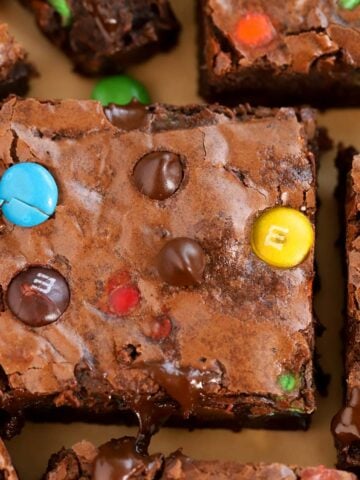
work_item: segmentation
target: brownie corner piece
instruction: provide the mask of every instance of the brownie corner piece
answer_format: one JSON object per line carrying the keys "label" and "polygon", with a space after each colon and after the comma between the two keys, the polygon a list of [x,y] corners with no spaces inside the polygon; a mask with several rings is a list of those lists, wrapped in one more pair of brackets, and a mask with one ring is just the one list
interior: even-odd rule
{"label": "brownie corner piece", "polygon": [[26,50],[16,41],[9,31],[8,25],[0,22],[0,99],[4,98],[10,94],[14,94],[23,95],[27,93],[29,86],[29,80],[35,71],[33,66],[28,62]]}
{"label": "brownie corner piece", "polygon": [[[107,107],[104,112],[99,102],[78,100],[46,101],[10,99],[0,109],[1,148],[6,154],[0,167],[0,197],[3,201],[1,220],[0,283],[3,293],[3,307],[0,311],[0,363],[4,372],[0,409],[10,414],[35,409],[41,413],[67,407],[74,415],[83,413],[115,414],[124,419],[131,411],[143,419],[150,412],[175,424],[238,427],[306,428],[315,407],[313,372],[314,320],[312,302],[314,271],[314,220],[316,209],[316,124],[313,110],[278,109],[192,105],[182,107],[166,105]],[[45,199],[50,198],[53,209],[30,208],[35,200],[17,193],[16,202],[6,193],[12,172],[25,170],[40,183],[46,179]],[[54,198],[54,181],[60,196]],[[23,217],[23,208],[31,215]],[[14,354],[14,337],[18,348]]]}
{"label": "brownie corner piece", "polygon": [[339,172],[339,180],[338,194],[341,212],[342,230],[342,243],[347,282],[346,287],[346,300],[347,304],[344,337],[345,347],[344,356],[346,385],[344,399],[344,405],[332,420],[332,429],[338,453],[338,463],[339,467],[352,470],[359,474],[360,470],[360,384],[359,353],[360,329],[359,324],[360,316],[359,299],[360,285],[358,271],[360,267],[360,226],[359,222],[360,206],[360,154],[354,147],[345,148],[341,147],[336,161]]}
{"label": "brownie corner piece", "polygon": [[159,51],[166,51],[173,47],[177,42],[180,26],[168,0],[137,1],[121,0],[100,0],[95,2],[84,0],[64,0],[65,7],[58,11],[56,4],[45,0],[21,0],[21,3],[33,12],[40,30],[56,45],[63,50],[70,58],[79,72],[88,75],[107,74],[121,72],[130,64],[144,60]]}
{"label": "brownie corner piece", "polygon": [[198,0],[200,93],[209,101],[219,101],[230,104],[247,101],[255,105],[280,105],[309,104],[322,108],[338,106],[358,106],[360,102],[360,47],[360,8],[356,2],[346,2],[331,0],[304,1],[296,4],[291,0],[286,0],[280,4],[277,0],[261,0],[255,4],[244,0]]}

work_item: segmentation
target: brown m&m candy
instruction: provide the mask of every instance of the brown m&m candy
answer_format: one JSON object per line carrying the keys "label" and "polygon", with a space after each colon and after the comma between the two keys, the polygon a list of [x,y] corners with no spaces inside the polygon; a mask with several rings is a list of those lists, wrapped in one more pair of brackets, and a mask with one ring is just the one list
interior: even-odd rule
{"label": "brown m&m candy", "polygon": [[190,286],[199,284],[202,280],[206,264],[206,258],[205,253],[199,243],[192,239],[183,237],[179,237],[169,241],[161,250],[157,257],[157,265],[158,271],[162,279],[169,284],[175,286]]}
{"label": "brown m&m candy", "polygon": [[179,188],[182,182],[184,175],[183,166],[180,155],[171,152],[163,151],[157,151],[148,154],[141,158],[135,166],[133,173],[134,182],[139,191],[150,198],[156,200],[165,200],[174,194]]}
{"label": "brown m&m candy", "polygon": [[70,299],[70,291],[67,283],[63,276],[54,269],[42,267],[31,267],[21,272],[13,278],[9,285],[6,296],[7,304],[9,308],[16,317],[28,326],[35,327],[45,326],[58,320],[68,307]]}

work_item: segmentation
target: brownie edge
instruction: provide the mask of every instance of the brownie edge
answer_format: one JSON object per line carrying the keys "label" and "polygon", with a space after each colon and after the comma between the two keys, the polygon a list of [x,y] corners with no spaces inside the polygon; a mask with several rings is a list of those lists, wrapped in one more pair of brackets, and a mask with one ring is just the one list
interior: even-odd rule
{"label": "brownie edge", "polygon": [[358,274],[360,263],[359,249],[360,229],[359,217],[360,209],[360,157],[357,150],[351,147],[347,148],[341,147],[336,161],[339,173],[339,179],[338,194],[342,227],[342,244],[345,275],[347,279],[346,288],[346,313],[344,333],[345,399],[343,408],[334,416],[332,423],[332,429],[338,453],[338,466],[347,469],[360,473],[360,386],[359,353],[360,329],[359,325],[360,315],[360,310],[358,301],[360,285]]}

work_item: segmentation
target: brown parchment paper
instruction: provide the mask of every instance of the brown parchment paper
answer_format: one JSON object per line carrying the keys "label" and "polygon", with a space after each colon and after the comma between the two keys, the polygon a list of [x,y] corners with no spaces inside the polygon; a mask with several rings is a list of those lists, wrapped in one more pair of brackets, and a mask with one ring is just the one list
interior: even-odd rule
{"label": "brown parchment paper", "polygon": [[[324,464],[332,467],[336,458],[329,426],[332,416],[339,406],[341,399],[341,373],[342,369],[340,331],[342,319],[343,293],[340,253],[335,244],[339,234],[339,226],[336,201],[333,194],[337,179],[334,164],[334,150],[322,158],[319,179],[319,194],[321,201],[318,220],[317,258],[322,288],[315,301],[316,314],[327,329],[317,343],[317,347],[322,357],[322,366],[332,377],[328,398],[318,398],[318,409],[309,432],[283,432],[247,430],[237,433],[221,430],[200,430],[192,432],[175,429],[163,429],[153,440],[151,450],[168,453],[182,446],[187,454],[204,459],[229,459],[243,462],[276,461],[302,465]],[[172,0],[173,5],[183,26],[183,30],[178,48],[169,54],[156,56],[147,62],[132,68],[128,72],[147,85],[154,101],[180,104],[200,101],[197,91],[196,31],[194,17],[194,0]],[[20,7],[17,0],[1,0],[0,5],[0,21],[9,22],[12,31],[30,52],[31,60],[36,64],[41,76],[33,81],[30,95],[42,98],[88,98],[94,81],[73,74],[70,62],[39,33],[30,14]],[[14,462],[23,480],[39,479],[46,466],[50,454],[63,446],[69,446],[78,441],[85,438],[99,444],[113,437],[136,433],[136,428],[77,424],[68,425],[52,424],[28,424],[20,435],[7,443]],[[320,124],[327,127],[336,144],[340,141],[360,147],[360,110],[336,110],[320,115]]]}

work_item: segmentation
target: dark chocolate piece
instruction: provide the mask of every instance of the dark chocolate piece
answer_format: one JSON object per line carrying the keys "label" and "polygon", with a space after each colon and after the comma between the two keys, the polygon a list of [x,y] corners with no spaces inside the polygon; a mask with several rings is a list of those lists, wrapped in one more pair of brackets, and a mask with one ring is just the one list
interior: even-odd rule
{"label": "dark chocolate piece", "polygon": [[129,64],[143,60],[161,50],[169,50],[176,42],[179,31],[179,26],[168,0],[143,0],[139,1],[119,0],[68,0],[66,16],[62,15],[46,0],[19,0],[32,11],[35,16],[38,26],[47,37],[70,57],[78,71],[87,75],[93,75],[122,72]]}
{"label": "dark chocolate piece", "polygon": [[246,101],[256,105],[280,105],[309,104],[321,107],[344,106],[360,106],[360,5],[348,9],[338,0],[304,0],[300,2],[272,0],[197,0],[198,7],[200,74],[200,92],[206,99],[234,105]]}
{"label": "dark chocolate piece", "polygon": [[140,192],[152,199],[159,200],[165,200],[175,193],[179,188],[184,177],[183,167],[180,155],[170,152],[158,151],[147,154],[139,160],[134,169],[133,176],[135,184]]}
{"label": "dark chocolate piece", "polygon": [[38,327],[50,324],[58,320],[68,307],[70,299],[70,291],[65,279],[60,273],[53,269],[40,267],[31,267],[19,273],[14,277],[8,287],[6,295],[7,305],[16,317],[26,324],[32,327]]}
{"label": "dark chocolate piece", "polygon": [[5,97],[11,93],[20,95],[24,95],[28,91],[29,85],[29,80],[34,73],[34,69],[27,60],[27,53],[15,40],[10,33],[7,24],[0,24],[0,99]]}
{"label": "dark chocolate piece", "polygon": [[[175,452],[165,459],[163,455],[139,455],[136,451],[136,444],[134,439],[126,437],[118,440],[113,440],[98,449],[90,443],[83,441],[66,450],[64,449],[52,456],[43,480],[63,480],[64,478],[74,480],[126,480],[130,479],[155,480],[272,480],[357,480],[353,474],[321,466],[305,468],[294,466],[290,467],[279,463],[267,464],[263,463],[255,464],[244,464],[228,461],[210,461],[196,460],[186,456],[179,450]],[[100,462],[102,463],[101,475],[96,474],[92,476],[95,467],[95,473]],[[113,475],[117,470],[117,476]]]}
{"label": "dark chocolate piece", "polygon": [[[139,418],[143,445],[163,420],[183,425],[220,425],[233,428],[248,426],[306,428],[315,407],[313,373],[314,322],[312,305],[313,247],[304,261],[295,268],[279,269],[260,260],[251,250],[251,228],[261,212],[280,204],[302,211],[313,224],[316,209],[315,178],[317,133],[314,112],[308,109],[253,109],[243,105],[233,110],[217,105],[172,106],[156,105],[145,107],[142,125],[129,131],[112,125],[99,102],[74,100],[55,101],[19,100],[12,97],[0,109],[0,141],[3,154],[0,175],[14,163],[34,158],[54,175],[60,194],[55,216],[35,228],[23,228],[5,223],[1,229],[0,284],[4,300],[0,309],[0,365],[4,373],[0,385],[0,413],[17,418],[22,414],[57,419],[62,412],[74,419],[86,418],[119,421]],[[71,304],[57,321],[41,328],[31,328],[18,320],[9,307],[6,293],[13,277],[35,265],[53,269],[63,276],[71,292]],[[186,173],[179,189],[164,201],[155,201],[139,192],[132,175],[139,160],[156,151],[174,152],[182,157]],[[159,253],[168,251],[175,241],[176,250],[170,249],[170,263],[157,262]]]}
{"label": "dark chocolate piece", "polygon": [[204,272],[206,264],[206,255],[199,243],[192,239],[182,237],[171,240],[162,248],[157,257],[157,268],[162,279],[166,282],[171,285],[180,287],[189,286],[200,284],[203,279]]}
{"label": "dark chocolate piece", "polygon": [[147,126],[148,118],[147,112],[145,107],[146,106],[136,100],[134,100],[129,104],[124,106],[120,105],[111,104],[104,108],[105,114],[111,123],[118,128],[122,130],[130,131],[136,129],[144,128]]}
{"label": "dark chocolate piece", "polygon": [[139,454],[136,450],[135,439],[128,437],[117,440],[113,440],[99,447],[98,452],[93,465],[93,471],[92,480],[114,480],[140,478],[155,478],[155,474],[159,471],[159,467],[161,463],[161,455],[155,455],[150,457]]}

